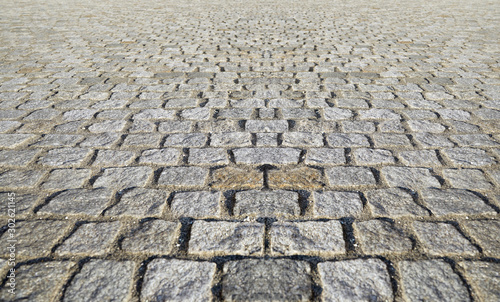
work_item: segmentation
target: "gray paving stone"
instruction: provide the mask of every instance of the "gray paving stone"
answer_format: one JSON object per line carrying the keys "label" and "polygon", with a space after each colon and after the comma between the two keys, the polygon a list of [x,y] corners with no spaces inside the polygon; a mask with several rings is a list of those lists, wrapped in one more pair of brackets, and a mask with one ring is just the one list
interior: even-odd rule
{"label": "gray paving stone", "polygon": [[295,132],[290,132],[282,134],[283,139],[282,146],[289,146],[293,147],[297,146],[308,147],[319,147],[323,146],[323,137],[321,133],[317,133]]}
{"label": "gray paving stone", "polygon": [[402,148],[409,148],[413,146],[407,136],[403,134],[383,133],[377,133],[372,136],[374,142],[374,146],[377,148],[395,148],[393,147]]}
{"label": "gray paving stone", "polygon": [[489,166],[495,163],[494,159],[485,152],[484,150],[471,148],[452,148],[443,150],[443,152],[447,157],[455,166],[468,167],[474,167]]}
{"label": "gray paving stone", "polygon": [[278,145],[278,133],[256,133],[256,146],[259,147],[277,147]]}
{"label": "gray paving stone", "polygon": [[399,153],[399,157],[404,165],[413,166],[420,166],[427,167],[438,166],[442,166],[437,156],[435,151],[431,150],[416,150],[414,151],[402,151]]}
{"label": "gray paving stone", "polygon": [[445,132],[446,128],[446,127],[441,124],[424,120],[410,120],[406,123],[408,123],[410,129],[415,132],[440,133]]}
{"label": "gray paving stone", "polygon": [[363,167],[334,167],[326,170],[326,174],[328,178],[329,182],[331,186],[349,187],[368,186],[372,186],[376,185],[376,181],[374,176],[372,172],[369,168]]}
{"label": "gray paving stone", "polygon": [[113,146],[115,144],[120,140],[120,134],[116,133],[101,133],[101,134],[89,136],[83,141],[80,144],[81,147],[90,147],[109,148]]}
{"label": "gray paving stone", "polygon": [[243,132],[228,132],[224,133],[213,133],[211,136],[211,140],[210,145],[214,147],[245,147],[251,145],[251,134]]}
{"label": "gray paving stone", "polygon": [[140,295],[141,299],[145,301],[167,301],[206,302],[211,301],[212,297],[211,289],[216,270],[216,264],[207,262],[201,262],[172,259],[155,259],[149,263],[144,277],[142,289]]}
{"label": "gray paving stone", "polygon": [[74,215],[83,214],[97,216],[105,209],[112,196],[112,191],[104,188],[90,190],[84,189],[74,189],[65,191],[51,199],[48,204],[42,207],[38,212],[40,214],[53,214]]}
{"label": "gray paving stone", "polygon": [[122,146],[127,147],[159,147],[160,142],[162,138],[162,136],[149,133],[143,134],[145,133],[141,133],[139,134],[130,134],[126,136],[122,144]]}
{"label": "gray paving stone", "polygon": [[254,216],[261,217],[289,217],[298,216],[300,213],[300,208],[298,202],[298,194],[295,192],[278,190],[268,191],[263,191],[251,190],[249,191],[236,192],[235,196],[234,215],[240,217]]}
{"label": "gray paving stone", "polygon": [[123,251],[134,253],[168,254],[170,253],[177,238],[180,230],[180,225],[175,222],[171,222],[160,220],[151,220],[145,222],[138,227],[129,232],[125,237],[121,243],[121,247]]}
{"label": "gray paving stone", "polygon": [[205,134],[199,133],[191,133],[187,134],[181,133],[175,133],[167,136],[167,137],[162,147],[203,147],[205,144],[207,139]]}
{"label": "gray paving stone", "polygon": [[51,172],[48,178],[42,185],[42,189],[46,190],[65,189],[71,189],[82,188],[85,182],[90,179],[91,171],[90,169],[56,169]]}
{"label": "gray paving stone", "polygon": [[326,191],[324,192],[313,192],[314,202],[312,206],[312,212],[315,217],[326,218],[357,217],[363,212],[363,204],[358,193],[350,192],[344,192]]}
{"label": "gray paving stone", "polygon": [[96,123],[93,124],[88,127],[88,130],[93,133],[99,133],[116,132],[120,132],[124,130],[127,124],[127,122],[122,120],[107,120],[102,122]]}
{"label": "gray paving stone", "polygon": [[361,165],[373,165],[388,164],[395,163],[395,160],[390,151],[381,149],[358,148],[354,152],[354,157],[357,163]]}
{"label": "gray paving stone", "polygon": [[33,207],[37,202],[40,196],[33,194],[25,194],[17,192],[7,192],[5,193],[0,193],[0,198],[3,202],[0,203],[0,215],[7,217],[11,213],[15,212],[16,216],[20,218],[22,215],[29,214]]}
{"label": "gray paving stone", "polygon": [[91,153],[91,149],[81,148],[63,148],[59,149],[53,149],[48,151],[48,153],[40,158],[39,163],[46,166],[59,167],[75,167],[80,165],[89,157]]}
{"label": "gray paving stone", "polygon": [[192,126],[193,122],[189,121],[163,121],[165,122],[160,122],[158,127],[158,131],[162,133],[188,133],[192,130]]}
{"label": "gray paving stone", "polygon": [[416,221],[412,223],[419,238],[422,242],[425,250],[429,255],[437,256],[455,254],[461,255],[474,256],[478,254],[478,250],[464,237],[460,234],[456,228],[450,224],[444,223],[420,222]]}
{"label": "gray paving stone", "polygon": [[159,119],[171,119],[174,117],[175,111],[171,110],[155,109],[145,109],[140,112],[134,115],[133,118],[136,119],[158,120]]}
{"label": "gray paving stone", "polygon": [[131,187],[139,187],[144,186],[150,177],[153,171],[150,167],[125,167],[123,168],[106,168],[101,176],[97,178],[93,185],[94,188],[105,187],[115,188],[119,189],[123,189]]}
{"label": "gray paving stone", "polygon": [[329,256],[345,253],[345,244],[343,238],[343,234],[342,227],[339,221],[332,220],[325,222],[318,222],[314,221],[290,223],[286,222],[279,223],[275,223],[271,226],[270,233],[270,248],[272,253],[276,255],[302,255],[306,254],[310,255]]}
{"label": "gray paving stone", "polygon": [[312,148],[308,150],[306,156],[305,163],[309,165],[328,165],[326,164],[339,165],[346,163],[345,153],[344,149],[337,148],[333,149],[327,148]]}
{"label": "gray paving stone", "polygon": [[437,134],[425,133],[416,133],[414,136],[415,140],[424,148],[428,148],[433,149],[440,147],[454,147],[454,144],[446,137],[442,135]]}
{"label": "gray paving stone", "polygon": [[367,259],[365,260],[357,259],[353,260],[330,262],[323,262],[318,264],[318,269],[323,286],[322,299],[329,302],[338,301],[390,301],[394,298],[392,290],[390,278],[385,264],[380,259]]}
{"label": "gray paving stone", "polygon": [[158,184],[167,186],[184,187],[199,187],[204,185],[208,176],[208,169],[203,168],[199,167],[168,167],[163,170],[158,180]]}
{"label": "gray paving stone", "polygon": [[470,301],[469,295],[465,286],[458,275],[454,273],[450,265],[442,260],[421,260],[419,261],[403,261],[399,263],[400,269],[399,269],[402,276],[403,294],[410,300],[428,300],[451,301]]}
{"label": "gray paving stone", "polygon": [[500,230],[500,222],[495,220],[479,220],[475,221],[468,221],[464,223],[465,229],[471,234],[472,238],[477,241],[483,250],[483,253],[488,256],[494,257],[498,257],[500,254],[500,241],[497,235]]}
{"label": "gray paving stone", "polygon": [[323,110],[324,114],[324,118],[327,120],[333,120],[338,121],[336,120],[350,119],[353,115],[353,111],[349,110],[350,109],[332,108],[324,108]]}
{"label": "gray paving stone", "polygon": [[189,151],[188,164],[208,164],[215,165],[228,164],[229,162],[228,156],[226,150],[221,148],[190,148]]}
{"label": "gray paving stone", "polygon": [[[286,259],[246,259],[244,260],[230,261],[224,265],[222,284],[222,296],[227,301],[308,301],[312,294],[309,264],[305,262]],[[280,280],[287,280],[285,283]]]}
{"label": "gray paving stone", "polygon": [[181,151],[177,149],[169,148],[164,148],[162,149],[154,149],[146,150],[142,152],[139,158],[139,163],[147,164],[162,165],[174,165],[178,163],[180,159],[181,155]]}
{"label": "gray paving stone", "polygon": [[93,163],[94,166],[123,166],[127,165],[131,163],[135,157],[134,151],[111,150],[99,150],[95,159]]}
{"label": "gray paving stone", "polygon": [[370,145],[366,135],[360,134],[349,134],[337,133],[333,133],[328,136],[327,140],[329,144],[333,147],[369,147]]}
{"label": "gray paving stone", "polygon": [[386,189],[371,190],[364,193],[368,202],[367,205],[375,217],[393,217],[416,216],[428,216],[429,214],[426,210],[419,205],[415,203],[411,195],[402,189],[396,188],[390,188]]}
{"label": "gray paving stone", "polygon": [[460,263],[460,266],[464,267],[467,280],[472,286],[477,294],[481,297],[483,301],[488,302],[492,302],[497,301],[500,297],[500,292],[497,290],[500,286],[500,280],[499,276],[500,268],[500,264],[496,263],[489,262],[475,261],[465,261]]}
{"label": "gray paving stone", "polygon": [[36,135],[30,134],[2,134],[4,133],[0,134],[0,148],[5,148],[12,149],[22,145],[33,139],[37,137]]}
{"label": "gray paving stone", "polygon": [[221,214],[221,206],[219,202],[221,198],[221,192],[194,191],[196,192],[184,192],[176,193],[171,203],[171,208],[172,214],[176,217],[208,218],[218,218]]}
{"label": "gray paving stone", "polygon": [[56,254],[61,256],[70,255],[104,255],[109,252],[121,226],[121,222],[115,221],[116,222],[88,223],[84,224],[78,227],[78,229],[57,248],[55,252]]}
{"label": "gray paving stone", "polygon": [[110,216],[114,217],[119,216],[130,216],[140,218],[151,216],[161,216],[166,206],[169,192],[161,190],[139,188],[135,188],[129,191],[128,191],[121,196],[120,201],[106,212],[106,216]]}
{"label": "gray paving stone", "polygon": [[404,253],[409,252],[412,248],[412,243],[408,236],[402,231],[389,222],[380,220],[369,220],[371,221],[357,222],[353,225],[356,231],[355,237],[359,240],[361,248],[365,253],[370,254]]}
{"label": "gray paving stone", "polygon": [[261,120],[248,120],[245,124],[245,130],[251,132],[274,132],[279,133],[288,131],[288,122],[285,120],[275,120],[271,121]]}
{"label": "gray paving stone", "polygon": [[493,140],[486,134],[462,134],[460,135],[452,135],[451,138],[458,143],[459,146],[464,147],[499,147],[500,143],[497,142]]}
{"label": "gray paving stone", "polygon": [[471,188],[475,190],[491,190],[493,187],[491,183],[486,179],[483,172],[479,170],[475,169],[444,169],[443,174],[445,179],[448,180],[453,188],[467,189]]}
{"label": "gray paving stone", "polygon": [[10,170],[0,174],[0,188],[20,189],[34,187],[42,178],[45,173],[44,171],[32,170]]}
{"label": "gray paving stone", "polygon": [[131,261],[120,261],[95,259],[84,264],[80,272],[75,276],[66,290],[63,301],[87,301],[91,300],[108,301],[122,301],[130,298],[135,264]]}
{"label": "gray paving stone", "polygon": [[421,168],[395,167],[383,167],[381,173],[390,186],[395,187],[403,187],[413,189],[431,187],[436,187],[440,188],[441,186],[439,182],[436,178],[431,175],[429,169]]}
{"label": "gray paving stone", "polygon": [[299,149],[291,148],[242,148],[233,150],[235,160],[237,164],[291,164],[298,163],[301,151]]}
{"label": "gray paving stone", "polygon": [[188,253],[201,256],[229,255],[262,255],[264,248],[264,224],[259,223],[233,222],[229,222],[219,221],[215,222],[195,221],[192,227]]}
{"label": "gray paving stone", "polygon": [[465,190],[455,189],[442,190],[429,188],[431,189],[422,190],[422,197],[428,207],[434,215],[439,216],[451,214],[481,214],[496,213],[491,207],[487,205],[477,196],[471,192]]}

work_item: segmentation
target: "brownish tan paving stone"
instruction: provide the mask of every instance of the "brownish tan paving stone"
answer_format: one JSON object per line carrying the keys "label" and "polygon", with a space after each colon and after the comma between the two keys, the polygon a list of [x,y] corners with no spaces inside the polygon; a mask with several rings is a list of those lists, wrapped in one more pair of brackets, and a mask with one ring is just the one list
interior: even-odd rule
{"label": "brownish tan paving stone", "polygon": [[210,186],[214,189],[221,190],[231,190],[258,189],[263,186],[263,173],[257,170],[252,169],[248,170],[237,168],[230,167],[226,167],[221,169],[215,170],[212,175],[212,182]]}
{"label": "brownish tan paving stone", "polygon": [[323,183],[320,171],[312,168],[306,167],[300,167],[300,168],[288,170],[272,170],[268,172],[268,181],[270,189],[293,189],[314,190],[319,189],[323,187]]}

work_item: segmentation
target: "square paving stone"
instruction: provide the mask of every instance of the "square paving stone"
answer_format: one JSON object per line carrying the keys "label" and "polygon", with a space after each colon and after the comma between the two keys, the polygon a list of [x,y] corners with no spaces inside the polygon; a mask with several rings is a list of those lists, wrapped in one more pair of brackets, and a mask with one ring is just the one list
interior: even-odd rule
{"label": "square paving stone", "polygon": [[216,264],[208,262],[200,262],[172,259],[155,259],[149,263],[144,277],[142,289],[140,295],[142,301],[164,301],[187,302],[207,302],[212,301],[212,293],[211,291],[213,279],[216,271]]}
{"label": "square paving stone", "polygon": [[459,189],[447,189],[445,190],[429,188],[421,191],[423,200],[434,215],[439,216],[451,214],[461,214],[465,215],[482,214],[496,214],[496,212],[480,198],[471,192]]}
{"label": "square paving stone", "polygon": [[294,164],[298,163],[301,150],[293,148],[241,148],[233,150],[235,160],[237,164]]}
{"label": "square paving stone", "polygon": [[53,149],[51,150],[39,160],[39,163],[45,166],[60,167],[75,167],[81,165],[85,160],[91,153],[91,149],[79,148],[62,148],[60,149]]}
{"label": "square paving stone", "polygon": [[202,256],[228,255],[262,255],[264,248],[264,224],[258,223],[247,223],[218,221],[214,222],[195,221],[192,226],[189,244],[189,253]]}
{"label": "square paving stone", "polygon": [[300,209],[298,201],[298,193],[289,191],[276,190],[272,191],[263,191],[251,190],[249,191],[237,192],[235,198],[234,215],[238,217],[245,217],[249,216],[260,217],[292,217],[300,215]]}
{"label": "square paving stone", "polygon": [[7,247],[12,243],[12,240],[17,240],[15,243],[17,256],[32,257],[44,257],[49,255],[53,246],[61,239],[70,228],[71,224],[67,221],[45,220],[38,220],[36,221],[22,221],[16,223],[15,233],[8,231],[5,232],[0,239],[5,247],[2,251],[2,255],[8,255],[8,251]]}
{"label": "square paving stone", "polygon": [[322,297],[322,301],[328,302],[361,301],[391,301],[394,299],[390,278],[386,266],[380,259],[367,259],[365,260],[357,259],[344,261],[319,263],[318,268],[323,288]]}
{"label": "square paving stone", "polygon": [[9,280],[6,284],[0,291],[0,300],[5,301],[30,301],[34,302],[57,301],[61,289],[69,276],[68,275],[69,272],[77,263],[66,261],[54,261],[52,262],[43,262],[32,264],[22,266],[16,269],[16,286],[15,294],[8,292],[9,286]]}
{"label": "square paving stone", "polygon": [[419,261],[403,261],[399,263],[399,268],[402,278],[403,292],[405,297],[411,301],[448,301],[452,302],[470,301],[469,294],[465,286],[459,276],[455,274],[451,266],[442,260],[421,260]]}
{"label": "square paving stone", "polygon": [[275,302],[296,301],[308,301],[312,295],[312,290],[310,272],[310,266],[307,262],[284,259],[244,259],[246,260],[231,261],[224,264],[222,284],[222,296],[225,301],[271,301]]}
{"label": "square paving stone", "polygon": [[135,156],[134,152],[130,151],[112,150],[99,150],[96,158],[92,165],[97,166],[124,166],[130,164],[133,160]]}
{"label": "square paving stone", "polygon": [[461,255],[474,256],[478,254],[478,250],[453,226],[451,224],[443,223],[421,222],[416,221],[412,223],[419,238],[422,242],[425,250],[429,255],[437,256],[448,255]]}
{"label": "square paving stone", "polygon": [[51,199],[48,204],[43,207],[37,212],[41,214],[54,214],[73,215],[84,214],[98,216],[106,207],[112,196],[112,191],[103,188],[91,190],[83,189],[74,189],[65,191]]}
{"label": "square paving stone", "polygon": [[412,242],[407,235],[403,233],[403,231],[397,228],[392,224],[386,221],[378,220],[369,220],[371,221],[357,222],[354,224],[355,230],[355,236],[359,241],[362,249],[365,253],[370,254],[401,253],[409,252],[412,248]]}
{"label": "square paving stone", "polygon": [[487,180],[483,172],[479,170],[475,169],[444,169],[443,172],[444,178],[450,182],[453,188],[466,189],[481,190],[479,191],[488,190],[492,190],[493,188],[492,184]]}
{"label": "square paving stone", "polygon": [[64,241],[63,244],[56,249],[55,253],[60,256],[71,255],[103,255],[110,251],[113,242],[118,234],[121,224],[118,220],[114,222],[92,223],[87,223],[80,226],[78,228],[71,236]]}
{"label": "square paving stone", "polygon": [[80,188],[84,185],[85,181],[89,179],[91,174],[91,169],[56,169],[51,172],[48,178],[42,185],[42,189],[46,190],[63,189],[73,189]]}
{"label": "square paving stone", "polygon": [[94,259],[84,264],[81,270],[73,279],[65,292],[63,301],[73,302],[82,301],[125,301],[130,298],[133,281],[133,276],[135,265],[133,261],[119,261]]}
{"label": "square paving stone", "polygon": [[391,217],[414,216],[428,216],[429,214],[427,211],[415,202],[410,194],[403,190],[398,188],[391,188],[387,189],[371,190],[364,193],[368,201],[367,205],[375,217]]}
{"label": "square paving stone", "polygon": [[16,151],[8,150],[0,150],[0,166],[11,167],[21,167],[25,166],[33,160],[40,151],[38,148],[33,150],[14,150]]}
{"label": "square paving stone", "polygon": [[122,195],[119,202],[110,209],[106,211],[106,216],[130,216],[139,218],[155,216],[161,216],[167,204],[167,200],[169,192],[161,190],[139,188],[135,188],[129,191],[128,191]]}
{"label": "square paving stone", "polygon": [[32,170],[11,170],[0,174],[0,188],[20,189],[34,187],[42,178],[45,173],[44,171]]}
{"label": "square paving stone", "polygon": [[125,238],[121,244],[122,250],[129,252],[138,253],[167,254],[172,250],[173,244],[176,240],[178,236],[180,228],[180,224],[173,222],[169,222],[161,220],[151,220],[145,222],[125,236]]}
{"label": "square paving stone", "polygon": [[221,206],[219,201],[221,197],[221,192],[195,191],[197,192],[185,192],[175,193],[174,197],[171,203],[171,213],[177,218],[181,217],[204,218],[215,218],[221,216]]}
{"label": "square paving stone", "polygon": [[345,153],[344,149],[336,148],[337,149],[321,148],[310,148],[307,152],[305,163],[309,165],[329,165],[327,164],[338,165],[345,164],[346,162]]}
{"label": "square paving stone", "polygon": [[139,163],[145,164],[166,165],[173,165],[177,164],[181,155],[181,151],[176,149],[165,148],[163,149],[152,149],[143,151],[139,159]]}
{"label": "square paving stone", "polygon": [[429,169],[423,168],[394,167],[393,167],[383,167],[381,173],[391,187],[402,187],[412,189],[424,188],[431,187],[435,187],[440,188],[441,186],[439,182],[436,178],[432,176]]}
{"label": "square paving stone", "polygon": [[495,302],[500,300],[500,263],[475,261],[466,261],[459,264],[464,268],[467,281],[471,284],[474,290],[482,299],[481,301],[490,302]]}
{"label": "square paving stone", "polygon": [[368,186],[372,186],[376,185],[376,181],[374,176],[372,172],[369,168],[363,167],[334,167],[326,170],[326,174],[328,178],[330,185],[334,187],[351,187]]}
{"label": "square paving stone", "polygon": [[463,223],[466,230],[479,245],[483,249],[483,253],[488,256],[495,257],[500,257],[500,237],[497,235],[500,234],[500,221],[496,220],[478,220],[476,221],[467,221]]}
{"label": "square paving stone", "polygon": [[344,192],[326,191],[324,192],[313,192],[314,203],[313,204],[312,209],[314,217],[328,218],[357,217],[363,212],[363,204],[358,193],[350,192]]}
{"label": "square paving stone", "polygon": [[337,254],[341,254],[345,253],[345,244],[343,238],[343,234],[342,227],[339,221],[332,220],[327,222],[314,221],[290,223],[285,222],[272,224],[270,231],[270,248],[273,254],[278,255],[301,255],[305,254],[323,256],[331,256]]}
{"label": "square paving stone", "polygon": [[145,185],[152,174],[153,170],[149,167],[126,167],[122,168],[109,168],[105,169],[103,174],[94,182],[93,186],[94,188],[105,187],[120,189],[123,189],[131,187],[140,187]]}
{"label": "square paving stone", "polygon": [[160,185],[180,187],[200,187],[204,185],[208,176],[209,171],[207,169],[199,167],[168,167],[163,170],[159,178],[158,183]]}

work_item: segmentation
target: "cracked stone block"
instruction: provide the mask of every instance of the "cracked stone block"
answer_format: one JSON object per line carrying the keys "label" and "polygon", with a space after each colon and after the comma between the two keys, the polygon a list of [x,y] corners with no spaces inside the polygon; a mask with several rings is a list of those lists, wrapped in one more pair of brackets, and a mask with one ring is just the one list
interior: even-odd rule
{"label": "cracked stone block", "polygon": [[312,147],[320,147],[324,145],[323,140],[323,135],[320,133],[295,132],[294,132],[288,132],[283,134],[283,139],[282,146],[288,146],[295,147],[293,146]]}
{"label": "cracked stone block", "polygon": [[102,187],[108,187],[112,188],[123,189],[131,187],[140,187],[145,185],[153,171],[150,167],[125,167],[123,168],[106,168],[101,176],[97,178],[93,185],[95,188]]}
{"label": "cracked stone block", "polygon": [[229,163],[227,151],[221,148],[190,148],[189,153],[188,163],[191,164],[213,164],[211,165],[219,164],[221,165]]}
{"label": "cracked stone block", "polygon": [[[4,201],[0,203],[0,216],[8,216],[13,210],[9,211],[9,206],[11,209],[15,202],[15,210],[16,216],[20,216],[26,214],[28,214],[36,203],[40,196],[35,194],[26,194],[15,192],[9,192],[5,193],[0,193],[0,200]],[[11,194],[14,193],[15,195]]]}
{"label": "cracked stone block", "polygon": [[172,165],[177,164],[181,156],[181,152],[176,149],[164,148],[166,149],[152,149],[143,151],[139,159],[139,163],[149,164],[164,165]]}
{"label": "cracked stone block", "polygon": [[412,248],[412,241],[399,229],[389,222],[380,220],[369,220],[371,221],[358,222],[354,224],[356,232],[356,237],[359,241],[362,249],[365,253],[370,254],[402,253],[409,252]]}
{"label": "cracked stone block", "polygon": [[188,134],[180,133],[169,134],[164,143],[162,147],[203,147],[207,139],[206,135],[201,133],[190,133]]}
{"label": "cracked stone block", "polygon": [[319,170],[307,167],[301,167],[296,169],[284,170],[272,170],[268,171],[268,184],[271,189],[304,189],[306,190],[319,189],[323,187],[323,183],[321,173]]}
{"label": "cracked stone block", "polygon": [[224,264],[222,283],[222,296],[225,301],[274,301],[278,302],[293,301],[309,301],[312,295],[312,289],[310,273],[311,271],[310,266],[307,262],[284,259],[245,259],[241,260],[231,261]]}
{"label": "cracked stone block", "polygon": [[482,171],[475,169],[444,169],[443,172],[444,178],[448,180],[453,188],[465,189],[484,190],[489,190],[493,189],[492,184],[486,179],[484,174]]}
{"label": "cracked stone block", "polygon": [[403,261],[399,263],[399,269],[402,277],[403,293],[406,298],[411,301],[451,301],[455,302],[462,301],[470,301],[469,294],[465,286],[458,275],[455,273],[450,265],[442,260],[422,260],[418,261]]}
{"label": "cracked stone block", "polygon": [[97,166],[123,166],[127,165],[131,163],[135,157],[135,153],[131,151],[111,150],[99,150],[96,158],[92,165]]}
{"label": "cracked stone block", "polygon": [[491,156],[487,155],[485,151],[483,150],[471,148],[454,148],[450,149],[446,149],[442,151],[455,166],[468,167],[472,167],[489,166],[496,163]]}
{"label": "cracked stone block", "polygon": [[97,301],[123,301],[128,300],[131,296],[131,291],[133,283],[133,275],[135,268],[134,262],[130,261],[121,261],[93,259],[83,265],[82,269],[72,280],[65,292],[63,301],[88,301],[92,300]]}
{"label": "cracked stone block", "polygon": [[366,135],[362,134],[351,134],[335,133],[331,133],[327,138],[328,143],[333,147],[368,147],[371,145],[370,144]]}
{"label": "cracked stone block", "polygon": [[391,164],[395,163],[395,159],[390,151],[386,150],[378,149],[359,148],[354,151],[354,157],[357,163],[361,165],[374,165],[387,164]]}
{"label": "cracked stone block", "polygon": [[31,134],[19,134],[15,133],[17,134],[0,134],[0,148],[5,148],[12,149],[22,145],[31,140],[38,136],[37,135]]}
{"label": "cracked stone block", "polygon": [[169,192],[161,190],[139,188],[135,188],[129,191],[128,191],[122,195],[119,202],[110,209],[106,211],[106,216],[128,216],[140,218],[154,216],[161,216],[166,206]]}
{"label": "cracked stone block", "polygon": [[74,215],[83,214],[97,216],[105,209],[112,196],[112,191],[104,188],[91,190],[83,189],[74,189],[65,191],[50,200],[48,204],[42,207],[38,212],[40,214],[51,214]]}
{"label": "cracked stone block", "polygon": [[3,188],[20,189],[34,187],[42,178],[45,173],[44,171],[30,170],[23,171],[21,170],[11,170],[0,174],[0,187]]}
{"label": "cracked stone block", "polygon": [[495,220],[478,220],[476,221],[467,221],[463,224],[465,228],[469,233],[479,244],[483,250],[483,253],[488,256],[495,257],[500,257],[500,240],[498,235],[500,232],[500,222]]}
{"label": "cracked stone block", "polygon": [[314,221],[290,223],[285,222],[272,224],[270,231],[270,248],[273,254],[278,255],[300,255],[304,254],[322,256],[329,256],[345,253],[345,244],[343,238],[343,234],[342,227],[339,221],[332,220],[327,222],[322,222]]}
{"label": "cracked stone block", "polygon": [[456,255],[461,255],[474,256],[478,254],[478,250],[453,226],[451,224],[443,223],[421,222],[415,221],[413,224],[415,230],[420,240],[423,243],[424,249],[429,255],[440,256],[449,254]]}
{"label": "cracked stone block", "polygon": [[199,221],[195,221],[192,226],[188,253],[201,256],[232,255],[262,255],[264,250],[264,231],[265,225],[260,223],[234,222],[217,221],[213,222]]}
{"label": "cracked stone block", "polygon": [[7,301],[31,301],[35,302],[56,301],[59,299],[60,291],[67,279],[69,272],[77,263],[66,261],[52,261],[48,262],[41,262],[33,264],[23,265],[16,269],[15,276],[16,274],[15,294],[8,292],[10,281],[7,281],[5,285],[0,291],[0,300]]}
{"label": "cracked stone block", "polygon": [[121,136],[120,134],[116,133],[103,133],[101,134],[89,136],[82,142],[80,144],[81,147],[92,147],[109,148],[119,141]]}
{"label": "cracked stone block", "polygon": [[174,197],[171,203],[171,209],[172,213],[176,218],[181,217],[204,218],[215,218],[221,216],[221,206],[219,201],[221,197],[221,193],[219,192],[195,191],[197,192],[185,192],[175,193]]}
{"label": "cracked stone block", "polygon": [[334,167],[326,170],[326,174],[328,178],[330,185],[333,186],[347,187],[356,186],[372,186],[376,185],[376,181],[374,176],[372,172],[369,168],[363,167]]}
{"label": "cracked stone block", "polygon": [[220,169],[215,170],[212,174],[212,182],[210,185],[213,189],[220,190],[230,190],[237,189],[241,190],[248,189],[260,189],[263,185],[263,173],[254,169],[250,170],[246,170],[237,168],[229,167],[225,167]]}
{"label": "cracked stone block", "polygon": [[117,236],[122,223],[116,220],[115,222],[87,223],[82,225],[63,242],[63,244],[56,249],[55,253],[60,256],[73,255],[104,255],[111,250],[113,242]]}
{"label": "cracked stone block", "polygon": [[168,167],[163,170],[159,178],[158,183],[160,185],[172,186],[193,187],[199,187],[204,185],[208,176],[208,169],[203,168],[199,167]]}
{"label": "cracked stone block", "polygon": [[318,264],[318,269],[323,286],[322,301],[329,302],[360,301],[392,301],[394,298],[389,274],[387,270],[387,266],[380,259],[358,259],[332,262],[323,262]]}
{"label": "cracked stone block", "polygon": [[9,150],[0,150],[0,166],[12,167],[16,166],[23,167],[32,161],[41,150],[36,149],[34,150],[17,150],[13,151]]}
{"label": "cracked stone block", "polygon": [[373,137],[374,145],[377,148],[392,148],[396,147],[407,148],[413,147],[409,139],[405,134],[383,133],[379,134],[377,133],[372,136]]}
{"label": "cracked stone block", "polygon": [[52,248],[65,234],[72,225],[67,221],[45,220],[39,220],[35,221],[25,221],[17,222],[14,234],[7,230],[0,239],[5,247],[2,251],[2,254],[8,256],[8,250],[7,248],[11,242],[8,240],[18,240],[15,242],[16,248],[16,253],[18,256],[33,257],[40,257],[49,256]]}
{"label": "cracked stone block", "polygon": [[252,145],[251,140],[251,134],[244,132],[226,132],[224,133],[213,133],[211,136],[211,140],[210,145],[213,147],[244,147]]}
{"label": "cracked stone block", "polygon": [[436,178],[432,176],[429,169],[423,168],[392,167],[382,167],[382,174],[390,186],[395,187],[403,187],[413,189],[431,187],[436,187],[440,188],[441,186],[439,182]]}
{"label": "cracked stone block", "polygon": [[272,191],[263,191],[251,190],[249,191],[236,192],[235,196],[234,215],[240,217],[254,216],[255,217],[292,217],[300,215],[300,209],[298,201],[298,193],[289,191],[276,190]]}
{"label": "cracked stone block", "polygon": [[161,133],[188,133],[192,131],[192,126],[193,122],[189,121],[167,121],[159,123],[158,130]]}
{"label": "cracked stone block", "polygon": [[460,266],[464,267],[466,278],[473,288],[477,295],[481,297],[481,301],[490,302],[500,301],[500,291],[498,290],[500,287],[500,263],[476,261],[465,261],[460,263]]}
{"label": "cracked stone block", "polygon": [[237,164],[294,164],[298,163],[301,151],[301,150],[293,148],[242,148],[233,150],[235,160]]}
{"label": "cracked stone block", "polygon": [[60,167],[75,167],[81,165],[89,156],[93,152],[89,149],[81,148],[63,148],[59,149],[55,149],[49,150],[47,154],[41,157],[39,163],[45,166]]}
{"label": "cracked stone block", "polygon": [[288,131],[288,122],[285,120],[248,120],[245,124],[245,130],[249,132],[256,133],[271,132],[276,133],[280,133]]}
{"label": "cracked stone block", "polygon": [[180,224],[161,220],[152,220],[144,222],[140,227],[136,228],[126,235],[121,244],[121,249],[127,252],[138,253],[166,254],[170,253],[178,236],[180,228]]}
{"label": "cracked stone block", "polygon": [[326,165],[330,164],[333,165],[340,165],[346,163],[345,153],[344,149],[336,148],[338,149],[322,148],[310,148],[307,152],[305,163],[309,165]]}
{"label": "cracked stone block", "polygon": [[455,189],[439,190],[441,189],[430,189],[422,190],[422,197],[428,207],[434,215],[439,216],[451,214],[461,214],[465,215],[482,214],[496,214],[496,212],[488,205],[484,203],[482,199],[471,192],[465,190]]}
{"label": "cracked stone block", "polygon": [[91,169],[56,169],[51,172],[48,178],[42,185],[42,189],[46,190],[63,189],[74,189],[83,187],[85,181],[89,179],[91,174]]}
{"label": "cracked stone block", "polygon": [[106,120],[106,121],[95,123],[88,127],[88,130],[92,133],[101,133],[116,132],[120,132],[124,130],[126,126],[127,122],[123,120]]}
{"label": "cracked stone block", "polygon": [[187,302],[207,302],[212,301],[212,291],[211,293],[212,284],[216,271],[216,263],[170,259],[155,259],[149,263],[144,277],[143,284],[140,295],[142,301],[164,301]]}
{"label": "cracked stone block", "polygon": [[373,190],[364,192],[368,202],[367,205],[375,217],[393,217],[416,216],[428,216],[429,214],[426,210],[419,205],[415,203],[411,195],[402,189],[396,188]]}
{"label": "cracked stone block", "polygon": [[437,156],[435,151],[431,150],[416,150],[414,151],[401,151],[399,154],[401,161],[404,165],[413,166],[425,166],[423,167],[432,166],[442,166]]}
{"label": "cracked stone block", "polygon": [[312,208],[313,217],[326,218],[356,217],[362,213],[363,205],[358,193],[350,192],[342,192],[327,191],[323,192],[313,192],[314,202]]}

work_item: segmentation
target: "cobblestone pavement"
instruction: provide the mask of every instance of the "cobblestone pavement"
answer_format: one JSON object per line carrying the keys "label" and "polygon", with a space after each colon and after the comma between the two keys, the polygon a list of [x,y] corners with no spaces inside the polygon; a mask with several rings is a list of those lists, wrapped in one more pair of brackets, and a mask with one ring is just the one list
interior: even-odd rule
{"label": "cobblestone pavement", "polygon": [[0,181],[1,185],[0,301],[500,301],[500,47],[500,4],[496,1],[208,1],[61,1],[2,1],[0,12]]}

